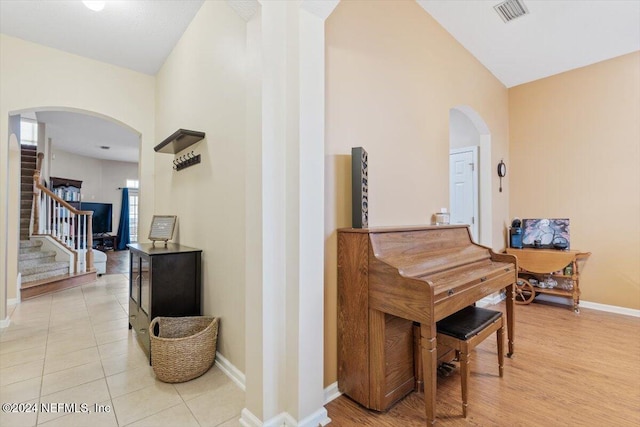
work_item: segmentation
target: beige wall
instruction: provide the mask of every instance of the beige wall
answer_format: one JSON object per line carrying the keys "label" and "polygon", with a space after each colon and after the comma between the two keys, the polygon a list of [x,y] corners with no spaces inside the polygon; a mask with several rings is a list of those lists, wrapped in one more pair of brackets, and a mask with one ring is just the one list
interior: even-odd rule
{"label": "beige wall", "polygon": [[[54,156],[51,161],[50,176],[68,178],[82,181],[81,196],[83,202],[113,203],[112,222],[112,234],[116,234],[118,230],[122,200],[122,191],[118,188],[125,187],[127,179],[138,180],[138,163],[96,159],[56,149],[54,140],[52,152]],[[146,238],[146,234],[142,238]]]}
{"label": "beige wall", "polygon": [[[490,129],[492,138],[492,164],[508,156],[508,106],[507,89],[458,43],[427,13],[413,1],[384,1],[368,2],[342,1],[328,19],[326,25],[327,114],[326,119],[325,216],[325,387],[337,379],[336,306],[336,228],[351,226],[350,153],[351,147],[363,146],[369,155],[369,217],[371,226],[428,224],[434,212],[449,205],[448,172],[449,132],[449,114],[452,107],[466,105],[478,112]],[[504,225],[508,220],[508,182],[503,193],[498,193],[497,179],[493,184],[493,245],[497,250],[504,247]]]}
{"label": "beige wall", "polygon": [[511,138],[509,171],[511,184],[510,215],[526,218],[570,217],[571,248],[593,253],[584,266],[581,284],[582,300],[640,310],[640,170],[640,53],[637,52],[513,88],[509,90],[510,133]]}
{"label": "beige wall", "polygon": [[[154,77],[96,61],[4,35],[0,35],[0,190],[4,197],[6,189],[8,125],[9,114],[32,109],[47,110],[79,110],[92,112],[129,126],[141,134],[141,155],[139,170],[141,185],[140,207],[141,235],[147,235],[153,203],[153,184],[154,108]],[[3,228],[0,243],[0,271],[17,272],[17,232],[11,241],[6,242]],[[18,209],[8,211],[4,203],[0,203],[0,228],[7,220],[17,222]],[[11,273],[7,283],[0,283],[0,293],[6,287],[9,298],[15,298],[15,273]],[[18,206],[17,196],[9,202],[9,206]],[[8,248],[5,261],[5,241]]]}
{"label": "beige wall", "polygon": [[180,128],[206,132],[206,138],[180,154],[192,151],[201,155],[201,163],[178,172],[172,169],[173,154],[155,154],[155,180],[158,191],[154,214],[177,214],[178,221],[175,241],[181,244],[202,249],[203,271],[203,313],[222,318],[217,350],[240,370],[244,371],[245,361],[245,264],[245,98],[246,94],[245,69],[246,23],[224,2],[205,2],[157,75],[156,108],[156,135],[159,142]]}

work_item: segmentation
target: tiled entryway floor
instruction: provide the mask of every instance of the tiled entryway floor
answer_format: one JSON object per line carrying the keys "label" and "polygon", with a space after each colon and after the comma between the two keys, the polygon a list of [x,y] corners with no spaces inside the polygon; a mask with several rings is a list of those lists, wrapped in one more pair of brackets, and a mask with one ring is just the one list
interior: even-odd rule
{"label": "tiled entryway floor", "polygon": [[[8,308],[11,322],[8,327],[0,330],[0,403],[27,403],[20,408],[8,408],[27,410],[36,407],[39,412],[21,413],[6,412],[6,404],[0,414],[0,425],[5,426],[169,426],[238,426],[241,410],[244,406],[244,392],[215,365],[204,375],[186,383],[168,384],[156,380],[153,370],[128,325],[128,282],[125,274],[102,275],[95,283],[22,302]],[[42,407],[49,405],[49,413],[41,412]]]}

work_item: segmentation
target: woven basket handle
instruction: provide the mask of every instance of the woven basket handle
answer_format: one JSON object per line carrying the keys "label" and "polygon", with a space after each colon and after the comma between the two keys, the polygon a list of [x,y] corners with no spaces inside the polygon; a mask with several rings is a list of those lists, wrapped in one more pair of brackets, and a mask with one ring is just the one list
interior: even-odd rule
{"label": "woven basket handle", "polygon": [[[149,334],[156,338],[159,336],[155,335],[155,327],[159,322],[159,317],[155,317],[151,322],[149,326]],[[158,331],[160,331],[160,328],[158,328]]]}

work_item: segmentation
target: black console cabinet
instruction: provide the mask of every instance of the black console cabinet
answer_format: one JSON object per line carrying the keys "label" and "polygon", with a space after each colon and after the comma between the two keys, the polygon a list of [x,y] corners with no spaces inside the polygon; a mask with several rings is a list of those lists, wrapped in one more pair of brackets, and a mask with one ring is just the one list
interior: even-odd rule
{"label": "black console cabinet", "polygon": [[192,316],[201,315],[201,250],[176,244],[168,243],[166,248],[161,244],[155,247],[150,243],[137,243],[128,245],[130,251],[129,318],[129,329],[134,329],[139,342],[151,360],[150,349],[150,341],[148,328],[152,319],[158,316]]}

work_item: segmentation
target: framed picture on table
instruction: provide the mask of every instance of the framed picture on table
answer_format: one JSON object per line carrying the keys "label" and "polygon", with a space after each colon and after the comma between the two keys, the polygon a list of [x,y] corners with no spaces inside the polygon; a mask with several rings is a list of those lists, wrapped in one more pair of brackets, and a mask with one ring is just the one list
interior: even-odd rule
{"label": "framed picture on table", "polygon": [[154,215],[153,217],[148,239],[152,241],[154,246],[156,241],[164,241],[165,248],[167,246],[167,242],[172,239],[175,227],[177,216],[173,215]]}

